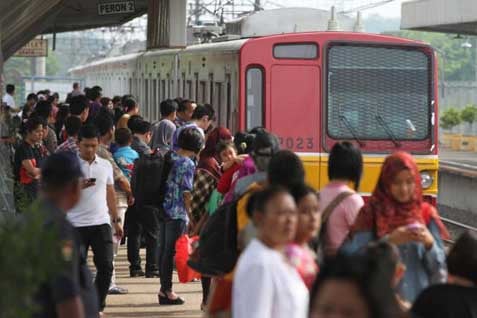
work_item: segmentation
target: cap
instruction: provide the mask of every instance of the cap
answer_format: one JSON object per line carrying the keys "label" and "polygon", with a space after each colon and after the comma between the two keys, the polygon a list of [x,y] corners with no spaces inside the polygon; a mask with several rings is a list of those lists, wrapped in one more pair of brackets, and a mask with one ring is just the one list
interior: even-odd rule
{"label": "cap", "polygon": [[54,186],[64,185],[74,180],[83,176],[80,163],[78,157],[75,153],[67,151],[55,153],[46,158],[41,167],[42,180],[42,184]]}

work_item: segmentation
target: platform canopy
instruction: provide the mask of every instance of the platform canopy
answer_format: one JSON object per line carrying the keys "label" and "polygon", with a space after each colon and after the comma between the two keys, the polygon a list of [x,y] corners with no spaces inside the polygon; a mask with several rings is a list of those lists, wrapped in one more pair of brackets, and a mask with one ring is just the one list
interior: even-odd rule
{"label": "platform canopy", "polygon": [[417,0],[402,3],[401,24],[402,29],[462,34],[477,35],[477,0]]}
{"label": "platform canopy", "polygon": [[40,34],[80,30],[98,27],[119,25],[146,13],[148,0],[0,0],[0,26],[1,48],[4,59],[8,59],[20,48],[36,36]]}

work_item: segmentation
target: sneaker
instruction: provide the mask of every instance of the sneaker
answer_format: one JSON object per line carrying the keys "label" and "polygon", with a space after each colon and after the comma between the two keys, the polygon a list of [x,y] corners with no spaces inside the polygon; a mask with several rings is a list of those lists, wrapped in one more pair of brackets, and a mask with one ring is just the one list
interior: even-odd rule
{"label": "sneaker", "polygon": [[146,271],[145,276],[147,278],[155,278],[160,277],[159,271],[155,270],[157,271]]}
{"label": "sneaker", "polygon": [[130,270],[130,277],[136,277],[145,276],[144,270],[143,272],[140,268],[139,270]]}
{"label": "sneaker", "polygon": [[108,294],[113,295],[115,295],[128,294],[128,290],[124,288],[118,286],[114,286],[110,288],[109,289]]}

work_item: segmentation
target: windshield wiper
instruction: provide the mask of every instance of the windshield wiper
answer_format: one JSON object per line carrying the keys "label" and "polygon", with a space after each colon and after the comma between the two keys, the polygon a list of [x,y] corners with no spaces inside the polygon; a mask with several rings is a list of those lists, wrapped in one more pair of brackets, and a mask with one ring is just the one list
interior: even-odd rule
{"label": "windshield wiper", "polygon": [[342,115],[339,115],[340,120],[342,120],[354,138],[360,146],[360,147],[364,147],[365,145],[365,143],[360,140],[357,135],[354,129],[349,121],[346,116]]}
{"label": "windshield wiper", "polygon": [[383,127],[385,131],[391,139],[393,143],[394,143],[396,147],[400,147],[401,145],[397,140],[397,139],[390,128],[381,115],[376,114],[375,117],[378,123]]}

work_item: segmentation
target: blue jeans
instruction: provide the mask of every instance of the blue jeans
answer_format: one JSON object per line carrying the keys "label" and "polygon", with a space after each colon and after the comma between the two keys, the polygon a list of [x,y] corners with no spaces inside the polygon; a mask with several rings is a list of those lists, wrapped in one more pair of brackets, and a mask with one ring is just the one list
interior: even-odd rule
{"label": "blue jeans", "polygon": [[159,257],[161,293],[172,292],[172,283],[173,265],[175,253],[175,244],[178,238],[186,232],[186,222],[180,219],[174,220],[169,219],[160,223],[159,238]]}

